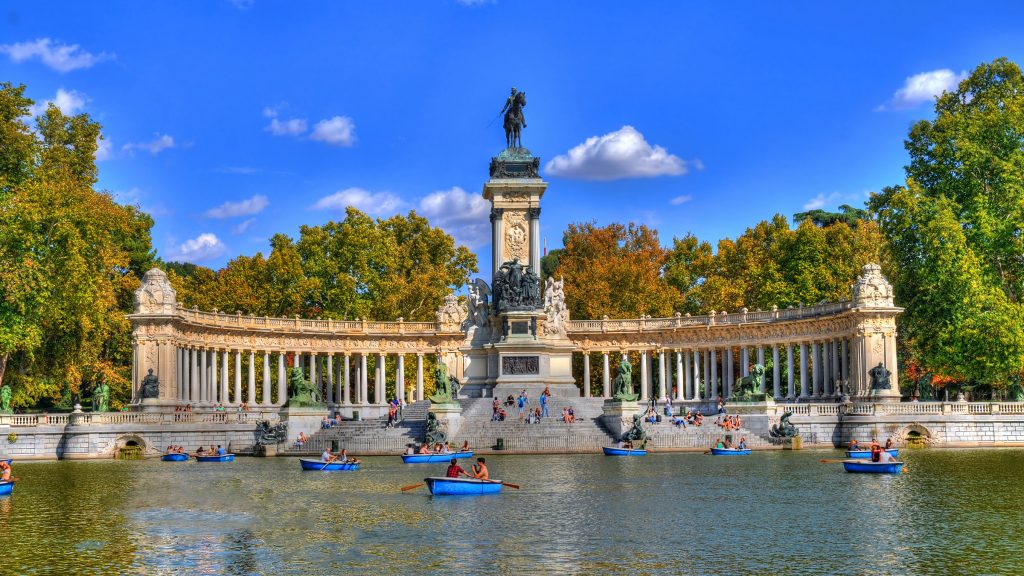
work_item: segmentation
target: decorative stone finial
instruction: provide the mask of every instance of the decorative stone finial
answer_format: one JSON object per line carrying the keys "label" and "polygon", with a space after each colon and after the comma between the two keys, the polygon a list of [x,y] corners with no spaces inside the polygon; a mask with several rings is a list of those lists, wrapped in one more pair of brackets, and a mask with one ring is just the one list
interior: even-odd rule
{"label": "decorative stone finial", "polygon": [[881,272],[879,264],[870,263],[863,266],[861,274],[852,286],[852,298],[854,307],[894,307],[894,295],[892,286]]}
{"label": "decorative stone finial", "polygon": [[134,310],[136,314],[174,314],[177,308],[176,297],[176,292],[163,271],[154,267],[145,273],[140,286],[134,293]]}
{"label": "decorative stone finial", "polygon": [[449,327],[455,330],[461,329],[462,324],[468,318],[468,311],[465,303],[459,303],[458,299],[453,292],[444,297],[444,302],[438,310],[436,315],[438,323],[444,326]]}

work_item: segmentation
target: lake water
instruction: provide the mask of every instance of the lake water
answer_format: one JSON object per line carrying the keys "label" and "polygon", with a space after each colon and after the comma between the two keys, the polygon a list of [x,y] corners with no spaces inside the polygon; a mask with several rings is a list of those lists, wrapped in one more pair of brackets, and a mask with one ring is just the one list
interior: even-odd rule
{"label": "lake water", "polygon": [[1021,574],[1024,569],[1024,450],[918,450],[904,455],[910,472],[899,476],[845,474],[839,464],[820,464],[818,459],[841,457],[839,451],[763,452],[747,457],[715,457],[692,453],[654,454],[640,458],[615,458],[596,455],[488,456],[492,476],[522,486],[495,496],[431,498],[424,487],[402,493],[398,488],[444,472],[444,465],[403,465],[398,457],[366,458],[360,472],[301,472],[297,460],[242,458],[230,464],[129,461],[17,463],[13,471],[21,480],[11,497],[0,497],[0,574],[418,574],[423,573],[532,574]]}

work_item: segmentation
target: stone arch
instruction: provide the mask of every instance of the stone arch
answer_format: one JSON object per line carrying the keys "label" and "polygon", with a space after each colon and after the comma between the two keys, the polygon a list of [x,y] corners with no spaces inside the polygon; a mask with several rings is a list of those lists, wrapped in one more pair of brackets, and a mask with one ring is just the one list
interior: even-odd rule
{"label": "stone arch", "polygon": [[144,453],[151,451],[149,444],[143,437],[137,434],[123,434],[114,441],[113,452],[115,455],[122,451],[124,448],[137,447]]}
{"label": "stone arch", "polygon": [[893,435],[895,439],[900,445],[907,446],[917,444],[923,446],[931,445],[939,440],[937,434],[922,424],[915,422],[903,426],[896,431]]}

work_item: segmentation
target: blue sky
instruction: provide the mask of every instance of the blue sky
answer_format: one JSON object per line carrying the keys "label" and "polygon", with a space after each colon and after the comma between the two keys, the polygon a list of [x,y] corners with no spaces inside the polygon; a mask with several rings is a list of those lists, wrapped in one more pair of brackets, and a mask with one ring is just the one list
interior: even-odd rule
{"label": "blue sky", "polygon": [[1024,63],[1024,6],[1018,3],[890,2],[837,3],[613,2],[289,2],[214,0],[190,3],[9,3],[0,9],[0,79],[25,84],[36,101],[54,100],[69,112],[86,111],[102,124],[107,140],[99,162],[102,187],[154,214],[153,242],[161,256],[219,267],[236,255],[266,251],[270,235],[339,218],[348,202],[380,218],[415,208],[472,248],[488,266],[487,205],[480,197],[490,157],[505,147],[500,121],[493,121],[512,85],[528,93],[523,144],[543,159],[543,176],[550,184],[543,203],[542,228],[550,249],[558,246],[567,223],[638,221],[658,228],[665,243],[690,231],[706,241],[736,236],[759,220],[808,208],[863,203],[868,192],[901,181],[906,156],[901,144],[912,121],[931,116],[930,97],[979,63],[1003,56]]}

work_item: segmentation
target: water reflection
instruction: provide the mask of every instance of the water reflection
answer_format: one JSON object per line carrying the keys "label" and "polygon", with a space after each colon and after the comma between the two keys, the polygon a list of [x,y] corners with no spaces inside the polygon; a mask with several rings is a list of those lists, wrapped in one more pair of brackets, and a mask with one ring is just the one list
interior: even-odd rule
{"label": "water reflection", "polygon": [[368,458],[361,473],[301,472],[295,459],[241,459],[232,464],[108,462],[15,463],[21,481],[12,497],[0,498],[0,549],[11,573],[286,574],[352,573],[393,574],[444,573],[708,573],[867,574],[977,572],[1021,573],[1019,527],[1024,524],[1024,488],[1018,479],[1024,464],[1023,450],[910,451],[906,456],[910,473],[900,476],[853,475],[817,460],[837,453],[810,452],[758,453],[746,458],[718,458],[696,454],[652,454],[645,458],[609,458],[598,455],[489,457],[491,474],[522,486],[495,497],[431,498],[424,488],[404,493],[397,488],[441,472],[444,465],[406,466],[397,458]]}

